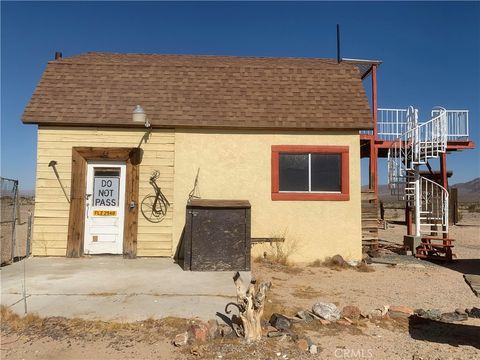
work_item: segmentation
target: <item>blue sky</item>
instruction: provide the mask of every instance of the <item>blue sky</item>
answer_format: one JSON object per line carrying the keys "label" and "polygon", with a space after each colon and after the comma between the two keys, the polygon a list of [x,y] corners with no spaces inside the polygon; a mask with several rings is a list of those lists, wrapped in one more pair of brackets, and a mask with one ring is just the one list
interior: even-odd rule
{"label": "blue sky", "polygon": [[[56,2],[1,2],[1,176],[19,179],[23,190],[34,189],[36,149],[36,126],[21,124],[20,117],[48,61],[52,59],[55,51],[62,51],[65,57],[89,51],[135,52],[181,54],[311,57],[336,57],[335,26],[340,22],[342,33],[342,57],[379,59],[384,61],[378,72],[378,95],[379,107],[404,107],[415,104],[426,117],[433,106],[441,105],[447,108],[470,109],[470,137],[480,145],[480,2],[426,2],[323,3],[318,2],[292,3],[214,2],[210,3],[112,2],[98,3],[86,2],[64,3]],[[451,183],[467,181],[480,175],[480,151],[476,149],[448,155],[448,166],[454,173]],[[386,164],[382,161],[378,164],[381,172],[380,184],[386,182]]]}

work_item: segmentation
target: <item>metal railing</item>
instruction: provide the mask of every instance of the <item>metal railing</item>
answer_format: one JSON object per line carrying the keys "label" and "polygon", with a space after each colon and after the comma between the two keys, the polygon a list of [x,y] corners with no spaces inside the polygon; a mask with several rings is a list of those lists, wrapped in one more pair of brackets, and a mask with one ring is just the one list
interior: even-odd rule
{"label": "metal railing", "polygon": [[393,142],[388,152],[389,183],[394,185],[407,183],[404,180],[408,171],[414,170],[414,165],[422,165],[426,164],[429,158],[435,158],[439,156],[439,153],[446,151],[447,141],[447,118],[445,109],[439,109],[439,113],[434,118],[427,122],[416,124],[416,112],[410,112],[407,118],[405,127],[407,130]]}
{"label": "metal railing", "polygon": [[388,179],[391,192],[406,201],[408,205],[415,207],[416,236],[426,232],[433,233],[448,233],[448,191],[435,182],[419,175],[419,166],[426,164],[430,158],[436,158],[442,153],[446,151],[447,145],[448,120],[447,111],[442,108],[435,109],[435,115],[430,121],[423,123],[418,123],[416,113],[410,107],[406,117],[406,131],[393,142],[388,152]]}
{"label": "metal railing", "polygon": [[[469,136],[469,110],[446,110],[448,126],[447,137],[448,140],[468,140]],[[439,112],[438,108],[432,109],[432,117],[437,116]]]}
{"label": "metal railing", "polygon": [[[409,110],[414,109],[416,121],[418,122],[418,109],[411,107],[406,109],[382,108],[377,108],[377,138],[386,141],[394,141],[408,130],[409,122],[408,124]],[[468,140],[469,136],[469,114],[468,110],[446,110],[447,118],[447,140]],[[373,130],[361,130],[359,134],[373,135]],[[439,108],[436,108],[431,111],[432,118],[439,115]]]}
{"label": "metal railing", "polygon": [[419,217],[420,221],[420,233],[423,234],[430,235],[433,233],[438,236],[444,233],[448,233],[449,195],[447,189],[435,182],[424,177],[420,177],[420,192],[421,196]]}

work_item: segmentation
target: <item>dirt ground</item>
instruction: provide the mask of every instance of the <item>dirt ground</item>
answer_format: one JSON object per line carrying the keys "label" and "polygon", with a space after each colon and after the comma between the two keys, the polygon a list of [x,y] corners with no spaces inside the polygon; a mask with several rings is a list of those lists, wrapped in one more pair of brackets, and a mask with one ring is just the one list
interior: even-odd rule
{"label": "dirt ground", "polygon": [[[379,320],[365,319],[350,325],[331,324],[323,325],[317,321],[307,324],[294,324],[293,331],[301,336],[308,336],[318,347],[318,354],[314,355],[300,351],[288,337],[266,338],[256,345],[243,344],[239,339],[221,339],[201,345],[188,345],[178,348],[171,344],[174,335],[186,331],[187,320],[163,323],[146,321],[125,326],[107,324],[105,329],[98,329],[89,322],[60,319],[40,320],[33,318],[28,326],[15,326],[11,323],[26,320],[4,319],[8,315],[2,314],[1,359],[182,359],[186,358],[223,359],[340,359],[364,358],[382,359],[480,359],[480,318],[454,323],[445,323],[415,318],[390,318]],[[273,312],[279,312],[292,317],[298,310],[311,308],[316,301],[334,302],[337,306],[355,305],[365,312],[387,305],[403,305],[415,309],[419,308],[428,309],[437,308],[445,312],[480,306],[480,299],[475,296],[463,279],[463,273],[480,273],[480,213],[462,212],[462,221],[451,229],[451,237],[456,239],[454,251],[458,259],[449,265],[422,262],[422,266],[372,266],[373,271],[366,272],[353,269],[336,270],[325,266],[293,266],[273,265],[267,262],[254,262],[253,273],[259,281],[272,281],[265,313],[265,319]],[[389,221],[388,229],[380,231],[380,236],[389,244],[400,244],[406,227],[400,224],[401,211],[388,211],[385,215]]]}

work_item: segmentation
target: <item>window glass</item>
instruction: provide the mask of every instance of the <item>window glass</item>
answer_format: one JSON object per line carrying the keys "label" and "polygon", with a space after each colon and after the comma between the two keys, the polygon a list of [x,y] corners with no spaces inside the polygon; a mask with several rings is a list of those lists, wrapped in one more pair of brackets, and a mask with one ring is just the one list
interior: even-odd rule
{"label": "window glass", "polygon": [[311,191],[330,191],[341,192],[341,154],[321,154],[311,153]]}
{"label": "window glass", "polygon": [[94,183],[93,206],[98,207],[118,207],[120,176],[120,168],[94,168]]}
{"label": "window glass", "polygon": [[308,154],[297,154],[279,153],[279,191],[309,191],[309,158]]}

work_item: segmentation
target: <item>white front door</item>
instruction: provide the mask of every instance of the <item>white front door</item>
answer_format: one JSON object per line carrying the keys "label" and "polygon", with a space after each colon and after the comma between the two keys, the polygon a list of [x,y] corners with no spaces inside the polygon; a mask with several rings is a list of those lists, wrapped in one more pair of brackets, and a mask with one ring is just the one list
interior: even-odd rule
{"label": "white front door", "polygon": [[86,201],[84,252],[86,254],[122,254],[123,250],[124,215],[125,201],[125,191],[126,167],[125,163],[119,162],[112,162],[88,161],[87,166]]}

